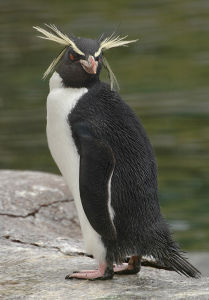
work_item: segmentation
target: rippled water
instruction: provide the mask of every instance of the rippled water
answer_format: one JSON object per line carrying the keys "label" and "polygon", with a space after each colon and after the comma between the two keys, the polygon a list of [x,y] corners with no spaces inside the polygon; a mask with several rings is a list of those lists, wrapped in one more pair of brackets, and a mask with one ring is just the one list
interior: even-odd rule
{"label": "rippled water", "polygon": [[47,23],[55,23],[64,31],[87,37],[97,37],[103,32],[111,32],[116,29],[118,33],[128,34],[131,39],[139,38],[139,42],[127,48],[110,50],[107,55],[113,69],[118,78],[121,88],[120,94],[138,113],[150,137],[156,152],[159,168],[160,199],[163,212],[174,230],[176,237],[184,249],[209,250],[209,139],[209,104],[208,100],[209,88],[209,9],[209,0],[173,1],[164,0],[106,1],[23,1],[0,0],[0,109],[0,168],[41,170],[51,172],[58,172],[47,148],[45,132],[45,102],[48,91],[48,82],[41,80],[42,73],[60,49],[56,44],[37,39],[32,26]]}

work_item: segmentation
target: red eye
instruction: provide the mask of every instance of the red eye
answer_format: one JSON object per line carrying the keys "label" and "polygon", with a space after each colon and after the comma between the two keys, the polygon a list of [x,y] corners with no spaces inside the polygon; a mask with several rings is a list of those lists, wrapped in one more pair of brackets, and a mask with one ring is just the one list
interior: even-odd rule
{"label": "red eye", "polygon": [[71,60],[74,60],[76,58],[71,54],[71,52],[69,56]]}

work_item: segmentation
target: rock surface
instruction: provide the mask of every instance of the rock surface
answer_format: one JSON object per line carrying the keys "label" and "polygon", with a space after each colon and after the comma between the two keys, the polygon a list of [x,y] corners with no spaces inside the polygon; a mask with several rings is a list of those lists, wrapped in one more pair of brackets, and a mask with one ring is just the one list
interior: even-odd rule
{"label": "rock surface", "polygon": [[81,239],[81,234],[76,211],[72,197],[65,184],[61,176],[39,172],[17,171],[0,171],[0,236],[10,240],[27,244],[32,244],[44,247],[59,247],[66,251],[67,244],[66,239],[70,238]]}
{"label": "rock surface", "polygon": [[[209,299],[209,278],[205,276],[198,280],[185,278],[173,272],[146,267],[142,267],[141,271],[138,275],[120,276],[114,276],[113,280],[102,282],[97,281],[93,282],[76,280],[68,281],[63,278],[74,270],[96,268],[95,260],[85,255],[82,245],[79,224],[72,197],[60,176],[38,172],[0,171],[0,299],[73,299],[148,299]],[[208,274],[208,269],[203,269],[206,264],[208,267],[209,253],[190,255],[192,262],[196,262],[196,267],[202,266],[203,273]]]}

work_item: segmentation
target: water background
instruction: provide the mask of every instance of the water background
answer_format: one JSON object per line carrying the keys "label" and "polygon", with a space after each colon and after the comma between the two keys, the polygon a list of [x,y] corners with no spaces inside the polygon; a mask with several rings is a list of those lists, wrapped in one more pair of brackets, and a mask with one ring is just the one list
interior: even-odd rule
{"label": "water background", "polygon": [[[110,33],[115,30],[120,34],[129,35],[130,39],[140,39],[137,43],[125,48],[114,49],[107,52],[107,57],[120,83],[120,94],[127,101],[140,117],[150,137],[156,153],[159,169],[159,196],[162,210],[174,231],[174,236],[185,250],[200,250],[209,251],[209,100],[209,0],[142,0],[89,1],[53,0],[37,1],[0,0],[0,169],[40,170],[48,172],[59,173],[48,151],[45,132],[45,118],[46,112],[45,103],[48,91],[48,81],[41,81],[42,74],[60,49],[59,45],[36,38],[37,33],[32,29],[33,25],[43,26],[44,23],[54,23],[65,32],[70,32],[80,36],[96,38],[104,32]],[[105,72],[102,77],[106,80]]]}

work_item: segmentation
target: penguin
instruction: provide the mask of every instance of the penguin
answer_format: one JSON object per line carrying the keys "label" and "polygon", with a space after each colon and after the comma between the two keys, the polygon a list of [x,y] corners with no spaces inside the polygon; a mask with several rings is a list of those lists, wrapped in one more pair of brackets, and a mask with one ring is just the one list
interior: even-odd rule
{"label": "penguin", "polygon": [[[142,256],[151,256],[158,262],[168,268],[186,276],[196,278],[200,277],[200,272],[185,259],[177,243],[173,240],[168,226],[161,213],[158,198],[157,165],[153,149],[144,127],[135,113],[123,100],[117,91],[117,80],[108,63],[104,53],[108,49],[127,45],[137,40],[128,41],[123,37],[113,35],[96,40],[88,38],[82,38],[64,34],[54,25],[46,25],[48,30],[38,27],[33,27],[42,34],[42,38],[64,45],[63,49],[50,65],[44,74],[44,78],[52,73],[49,84],[50,90],[47,99],[47,135],[48,145],[52,156],[72,193],[78,214],[86,251],[94,257],[98,263],[98,270],[80,270],[66,276],[66,279],[74,279],[103,280],[112,279],[115,274],[137,274],[140,270]],[[100,73],[103,66],[108,70],[111,84],[100,81]],[[128,255],[130,258],[128,263],[123,263]]]}

